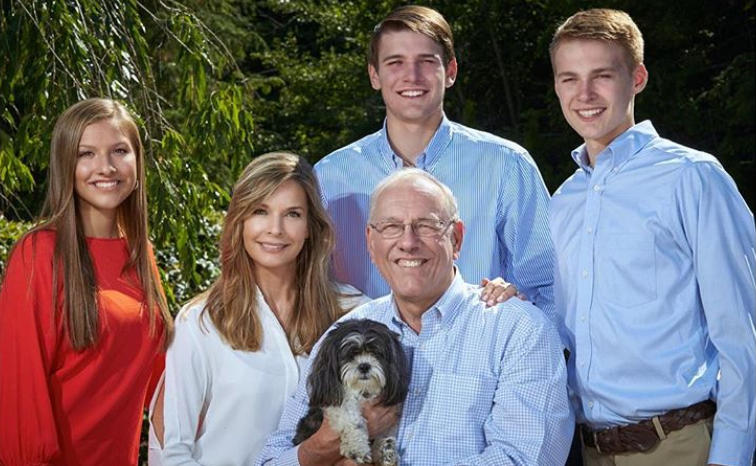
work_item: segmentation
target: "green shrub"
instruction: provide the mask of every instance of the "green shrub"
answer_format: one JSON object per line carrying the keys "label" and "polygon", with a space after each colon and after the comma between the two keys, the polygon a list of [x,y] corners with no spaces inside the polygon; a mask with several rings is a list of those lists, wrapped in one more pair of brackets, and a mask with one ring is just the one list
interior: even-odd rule
{"label": "green shrub", "polygon": [[9,220],[0,213],[0,274],[3,271],[11,249],[19,237],[31,227],[32,223],[17,222]]}

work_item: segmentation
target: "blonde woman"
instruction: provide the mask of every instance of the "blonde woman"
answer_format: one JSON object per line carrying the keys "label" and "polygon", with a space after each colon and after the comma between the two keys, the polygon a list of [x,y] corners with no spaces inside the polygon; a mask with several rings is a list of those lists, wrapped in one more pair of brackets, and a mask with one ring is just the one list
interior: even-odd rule
{"label": "blonde woman", "polygon": [[161,289],[148,238],[143,148],[136,124],[123,105],[107,99],[89,99],[73,105],[58,120],[53,130],[46,200],[40,224],[18,240],[11,254],[0,291],[0,464],[91,465],[136,465],[143,410],[151,375],[162,367],[162,351],[172,332],[172,322]]}
{"label": "blonde woman", "polygon": [[329,259],[334,243],[333,228],[320,200],[319,188],[313,170],[303,158],[289,153],[269,153],[256,158],[246,168],[235,186],[220,240],[221,275],[208,291],[187,305],[177,317],[176,338],[168,352],[164,384],[164,398],[158,396],[154,405],[150,441],[150,465],[253,465],[268,436],[277,426],[285,400],[297,387],[300,369],[317,339],[344,312],[366,300],[357,290],[336,284],[329,274]]}

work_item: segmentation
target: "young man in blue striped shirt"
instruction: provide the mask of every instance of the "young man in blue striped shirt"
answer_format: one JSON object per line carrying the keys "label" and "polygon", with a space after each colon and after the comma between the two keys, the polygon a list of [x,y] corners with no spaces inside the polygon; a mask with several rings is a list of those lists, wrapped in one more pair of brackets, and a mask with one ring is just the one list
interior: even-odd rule
{"label": "young man in blue striped shirt", "polygon": [[558,28],[550,45],[555,87],[565,119],[586,142],[571,153],[579,169],[554,194],[549,213],[557,257],[555,284],[557,308],[566,323],[566,339],[571,353],[568,368],[576,416],[581,424],[586,466],[750,466],[756,442],[756,311],[754,218],[732,179],[714,157],[660,137],[649,120],[635,124],[634,103],[647,84],[649,74],[643,63],[643,36],[629,15],[618,10],[594,9],[575,14]]}
{"label": "young man in blue striped shirt", "polygon": [[337,243],[334,260],[337,278],[358,288],[373,299],[389,293],[388,285],[370,261],[364,239],[364,230],[367,220],[369,194],[382,179],[404,166],[413,166],[427,171],[450,187],[459,201],[461,217],[467,227],[466,252],[457,264],[468,281],[475,284],[489,277],[502,277],[538,305],[552,319],[554,315],[552,286],[553,276],[553,249],[548,230],[547,217],[548,193],[535,163],[525,149],[510,141],[451,122],[444,115],[443,106],[445,90],[453,85],[458,75],[452,33],[445,19],[435,10],[419,6],[404,6],[390,13],[375,29],[370,43],[368,71],[372,87],[381,92],[386,108],[386,120],[381,130],[327,156],[315,165],[326,206],[337,228]]}

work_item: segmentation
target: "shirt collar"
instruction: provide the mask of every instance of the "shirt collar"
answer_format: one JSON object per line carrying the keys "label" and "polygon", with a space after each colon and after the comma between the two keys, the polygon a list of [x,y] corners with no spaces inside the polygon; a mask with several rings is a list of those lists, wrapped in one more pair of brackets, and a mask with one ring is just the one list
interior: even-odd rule
{"label": "shirt collar", "polygon": [[[596,160],[603,160],[610,159],[611,168],[619,167],[639,152],[653,139],[658,138],[658,134],[649,119],[635,125],[627,130],[612,141],[598,156]],[[572,157],[579,167],[588,172],[594,171],[590,166],[586,149],[586,145],[584,144],[572,151]]]}
{"label": "shirt collar", "polygon": [[[453,134],[451,122],[443,112],[441,122],[433,137],[422,153],[417,159],[417,167],[428,171],[433,167],[448,145],[451,141]],[[403,161],[392,149],[388,139],[387,123],[387,119],[384,119],[379,146],[380,152],[394,168],[403,168]]]}
{"label": "shirt collar", "polygon": [[[444,293],[426,312],[438,312],[441,319],[442,327],[446,327],[453,322],[461,308],[460,303],[464,296],[468,286],[464,281],[458,268],[454,265],[454,270],[455,274],[452,282]],[[392,291],[391,298],[391,308],[393,312],[392,321],[399,327],[408,325],[401,319]]]}

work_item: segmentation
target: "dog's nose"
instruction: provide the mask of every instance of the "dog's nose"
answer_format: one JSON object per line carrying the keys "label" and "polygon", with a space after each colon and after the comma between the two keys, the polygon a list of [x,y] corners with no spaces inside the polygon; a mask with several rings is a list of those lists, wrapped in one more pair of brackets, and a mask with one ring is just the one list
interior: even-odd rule
{"label": "dog's nose", "polygon": [[362,373],[366,373],[370,371],[371,367],[372,366],[368,363],[360,363],[358,366],[358,370]]}

